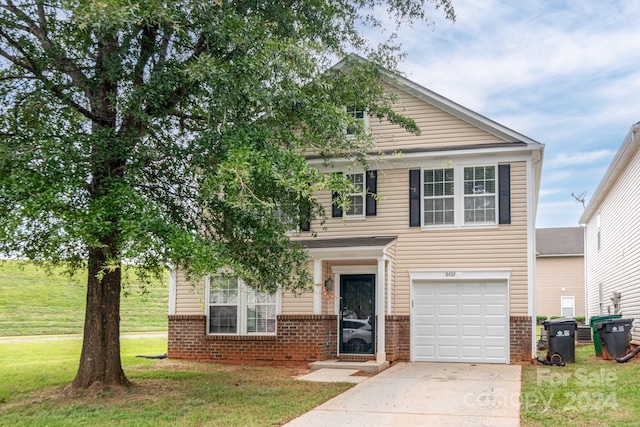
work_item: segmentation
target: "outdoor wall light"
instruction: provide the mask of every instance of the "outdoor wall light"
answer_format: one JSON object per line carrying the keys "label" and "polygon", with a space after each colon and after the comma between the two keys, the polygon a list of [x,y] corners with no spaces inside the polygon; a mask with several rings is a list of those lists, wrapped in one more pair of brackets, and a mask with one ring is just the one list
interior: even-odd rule
{"label": "outdoor wall light", "polygon": [[328,293],[329,292],[333,292],[334,280],[330,277],[328,277],[324,282],[324,286]]}

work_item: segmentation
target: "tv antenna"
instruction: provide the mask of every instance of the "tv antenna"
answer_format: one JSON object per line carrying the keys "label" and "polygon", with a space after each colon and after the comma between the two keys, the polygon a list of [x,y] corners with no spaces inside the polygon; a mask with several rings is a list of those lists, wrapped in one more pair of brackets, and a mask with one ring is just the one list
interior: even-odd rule
{"label": "tv antenna", "polygon": [[582,204],[583,208],[585,208],[585,199],[586,191],[583,191],[582,193],[576,196],[574,193],[571,193],[571,195],[576,201],[577,202]]}

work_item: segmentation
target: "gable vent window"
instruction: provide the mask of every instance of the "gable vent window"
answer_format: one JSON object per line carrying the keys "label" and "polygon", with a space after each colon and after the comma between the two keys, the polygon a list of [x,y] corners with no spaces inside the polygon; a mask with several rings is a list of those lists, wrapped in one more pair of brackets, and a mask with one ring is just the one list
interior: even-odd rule
{"label": "gable vent window", "polygon": [[[359,123],[357,121],[361,121],[362,125],[366,128],[368,127],[368,116],[364,108],[357,106],[346,107],[346,114],[356,121],[355,123]],[[346,132],[347,136],[354,136],[357,132],[356,126],[350,125],[352,126],[347,126]]]}

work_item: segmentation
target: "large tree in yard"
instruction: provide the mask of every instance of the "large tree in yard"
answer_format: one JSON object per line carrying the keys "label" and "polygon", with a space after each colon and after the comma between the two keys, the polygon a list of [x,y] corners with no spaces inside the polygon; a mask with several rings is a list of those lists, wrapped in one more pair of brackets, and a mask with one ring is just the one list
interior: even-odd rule
{"label": "large tree in yard", "polygon": [[[429,19],[427,6],[441,10],[449,20],[455,16],[448,0],[0,0],[0,254],[67,266],[70,271],[87,270],[87,293],[83,348],[73,387],[79,389],[129,384],[120,361],[119,320],[123,262],[131,261],[144,273],[170,264],[196,277],[225,268],[258,287],[298,289],[309,285],[305,252],[290,241],[288,232],[302,220],[324,215],[313,196],[314,190],[343,185],[307,166],[305,155],[313,152],[329,160],[334,156],[361,158],[369,143],[366,131],[344,112],[347,105],[365,106],[371,118],[387,119],[416,133],[415,124],[392,110],[393,101],[384,91],[379,79],[380,68],[393,69],[399,53],[391,31],[382,43],[373,43],[360,32],[364,28],[387,28]],[[353,51],[368,59],[336,70],[329,64]],[[358,138],[344,138],[346,126],[357,128]]]}

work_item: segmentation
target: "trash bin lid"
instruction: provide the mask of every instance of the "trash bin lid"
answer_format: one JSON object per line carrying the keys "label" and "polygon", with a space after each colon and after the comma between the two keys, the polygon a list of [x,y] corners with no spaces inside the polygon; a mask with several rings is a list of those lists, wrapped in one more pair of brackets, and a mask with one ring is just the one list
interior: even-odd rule
{"label": "trash bin lid", "polygon": [[601,314],[596,316],[591,317],[590,322],[590,326],[595,328],[595,324],[604,320],[615,319],[621,318],[623,316],[620,314],[607,315],[605,314]]}
{"label": "trash bin lid", "polygon": [[564,324],[576,324],[577,326],[577,322],[575,319],[571,318],[557,318],[559,319],[554,319],[543,321],[543,325],[547,326],[547,324],[551,325]]}

